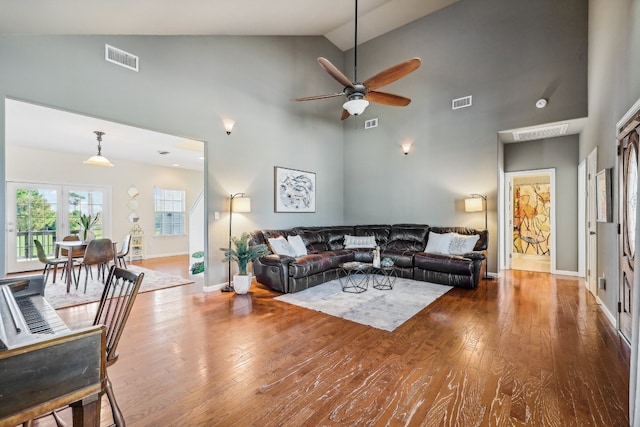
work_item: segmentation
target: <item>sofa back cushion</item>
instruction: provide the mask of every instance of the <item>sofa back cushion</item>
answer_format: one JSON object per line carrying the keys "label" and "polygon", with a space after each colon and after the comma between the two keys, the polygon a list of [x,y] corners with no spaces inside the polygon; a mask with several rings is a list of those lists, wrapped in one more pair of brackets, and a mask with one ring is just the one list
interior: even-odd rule
{"label": "sofa back cushion", "polygon": [[376,245],[379,246],[383,250],[387,249],[387,244],[389,237],[391,226],[389,225],[358,225],[354,227],[354,231],[356,236],[375,236]]}
{"label": "sofa back cushion", "polygon": [[388,241],[386,247],[387,250],[407,251],[412,251],[419,252],[425,250],[429,229],[429,225],[411,224],[396,224],[391,227]]}
{"label": "sofa back cushion", "polygon": [[471,228],[463,227],[431,227],[430,230],[436,233],[448,233],[452,232],[464,235],[478,235],[479,238],[474,247],[474,251],[482,251],[487,250],[488,244],[488,231]]}

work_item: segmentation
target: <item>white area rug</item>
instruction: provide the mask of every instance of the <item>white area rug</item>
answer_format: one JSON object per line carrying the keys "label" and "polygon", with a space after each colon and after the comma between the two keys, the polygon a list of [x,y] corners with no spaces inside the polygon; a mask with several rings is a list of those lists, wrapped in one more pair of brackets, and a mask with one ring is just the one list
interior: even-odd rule
{"label": "white area rug", "polygon": [[376,328],[391,332],[431,303],[450,290],[451,286],[441,285],[407,279],[397,278],[393,290],[378,290],[373,287],[370,280],[367,291],[358,294],[343,292],[339,281],[335,280],[298,292],[279,296],[274,299],[349,320]]}
{"label": "white area rug", "polygon": [[[84,294],[84,283],[85,273],[83,269],[77,290],[72,282],[70,293],[66,293],[66,280],[60,280],[60,269],[58,272],[56,283],[51,283],[53,275],[52,272],[45,287],[45,298],[55,309],[89,303],[97,301],[101,298],[104,285],[101,281],[97,280],[97,275],[94,267],[93,275],[94,279],[89,278],[87,285],[87,292]],[[182,277],[165,274],[156,271],[133,265],[128,265],[128,270],[137,274],[141,272],[145,273],[139,293],[192,283],[193,281]]]}

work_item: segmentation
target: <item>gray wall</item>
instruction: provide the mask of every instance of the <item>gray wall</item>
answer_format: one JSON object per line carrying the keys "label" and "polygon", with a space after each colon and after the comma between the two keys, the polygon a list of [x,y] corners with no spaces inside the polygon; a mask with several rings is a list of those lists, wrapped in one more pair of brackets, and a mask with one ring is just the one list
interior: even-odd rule
{"label": "gray wall", "polygon": [[[472,193],[488,194],[490,244],[489,271],[497,271],[497,228],[496,201],[498,182],[498,131],[587,116],[587,4],[585,0],[513,0],[462,1],[365,44],[358,49],[358,76],[363,80],[389,66],[413,56],[421,57],[423,64],[419,70],[382,90],[411,97],[413,102],[405,108],[372,105],[357,120],[349,119],[345,125],[345,221],[350,222],[422,222],[433,225],[463,225],[484,227],[483,218],[463,212],[462,200]],[[473,107],[451,111],[451,99],[473,95]],[[399,144],[405,140],[414,140],[413,151],[407,156],[402,155]],[[379,117],[380,126],[372,130],[363,130],[363,120]],[[549,104],[543,111],[535,108],[535,101],[542,96],[549,97]],[[345,64],[353,64],[350,51]]]}
{"label": "gray wall", "polygon": [[[322,37],[219,37],[87,36],[0,37],[0,94],[207,142],[207,166],[210,284],[218,283],[226,278],[217,248],[227,245],[227,194],[245,190],[253,199],[253,213],[234,218],[234,233],[255,228],[321,224],[416,221],[437,225],[484,226],[482,217],[463,213],[462,201],[470,193],[485,193],[489,195],[490,271],[496,271],[497,252],[496,199],[499,149],[497,131],[585,116],[587,112],[587,4],[585,0],[477,0],[460,2],[359,46],[359,79],[363,79],[412,56],[422,57],[422,69],[383,90],[412,97],[413,103],[404,109],[371,104],[363,116],[339,122],[341,98],[294,104],[292,97],[336,92],[340,87],[317,66],[316,56],[326,56],[350,77],[354,52],[341,53]],[[273,166],[277,165],[317,172],[318,210],[315,214],[273,214]],[[136,74],[103,61],[104,42],[141,56],[141,72]],[[451,112],[451,99],[473,94],[473,107]],[[225,135],[219,116],[227,114],[238,121],[232,136]],[[543,95],[550,98],[549,107],[537,111],[533,102]],[[363,131],[364,119],[379,117],[380,127]],[[401,155],[400,142],[414,140],[413,151],[407,156]],[[0,146],[4,146],[4,108],[0,105]],[[213,211],[223,212],[219,221],[213,220]]]}
{"label": "gray wall", "polygon": [[504,172],[513,172],[537,169],[555,169],[555,199],[556,203],[553,208],[555,213],[556,245],[555,253],[557,270],[578,272],[578,232],[577,228],[578,208],[578,171],[579,135],[573,135],[557,138],[519,143],[505,144],[504,149]]}
{"label": "gray wall", "polygon": [[640,8],[640,0],[589,0],[589,73],[588,77],[589,105],[589,119],[580,141],[580,158],[584,159],[596,146],[598,150],[598,170],[613,167],[614,223],[597,223],[598,249],[598,266],[597,277],[605,276],[608,285],[606,290],[598,290],[598,295],[609,311],[615,316],[617,312],[619,272],[617,259],[618,249],[617,237],[618,207],[618,192],[616,145],[616,124],[640,97]]}
{"label": "gray wall", "polygon": [[[341,67],[343,54],[322,37],[281,38],[273,37],[37,36],[1,36],[0,41],[0,100],[10,97],[175,135],[206,141],[207,151],[207,182],[209,198],[209,285],[226,281],[226,268],[222,263],[219,248],[227,245],[228,225],[228,193],[245,192],[252,197],[252,214],[234,216],[234,234],[261,227],[283,227],[304,224],[316,225],[342,223],[343,217],[342,125],[335,117],[335,109],[323,102],[301,104],[290,101],[294,97],[335,91],[335,87],[316,62],[316,56],[324,55]],[[317,212],[309,214],[274,214],[273,209],[273,168],[277,165],[317,172]],[[140,72],[136,73],[104,61],[104,43],[121,48],[140,57]],[[4,101],[0,105],[0,180],[5,179],[4,130]],[[225,114],[237,120],[233,133],[228,137],[224,131],[221,118]],[[75,166],[51,164],[52,168],[64,169]],[[5,273],[5,259],[1,257],[0,273]],[[220,220],[213,220],[213,211],[221,211]],[[0,247],[5,248],[4,234],[0,233]],[[2,207],[0,214],[3,224],[5,211]],[[5,200],[3,184],[0,199]]]}

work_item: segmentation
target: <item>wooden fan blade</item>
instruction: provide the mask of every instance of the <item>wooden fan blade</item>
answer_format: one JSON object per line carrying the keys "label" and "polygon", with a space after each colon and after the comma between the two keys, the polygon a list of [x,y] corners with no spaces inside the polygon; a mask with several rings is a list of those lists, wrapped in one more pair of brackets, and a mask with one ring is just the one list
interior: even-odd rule
{"label": "wooden fan blade", "polygon": [[421,59],[416,57],[413,58],[398,64],[385,70],[366,80],[363,84],[370,90],[375,90],[391,83],[405,76],[419,68],[421,64]]}
{"label": "wooden fan blade", "polygon": [[328,73],[337,81],[345,87],[353,87],[353,83],[337,68],[328,60],[320,56],[317,60],[321,67]]}
{"label": "wooden fan blade", "polygon": [[401,96],[389,93],[383,92],[374,91],[370,91],[366,94],[365,99],[375,103],[393,106],[407,106],[411,101],[411,99]]}
{"label": "wooden fan blade", "polygon": [[342,121],[345,120],[350,117],[350,113],[345,109],[344,108],[341,115],[341,119]]}
{"label": "wooden fan blade", "polygon": [[296,101],[305,101],[323,99],[331,98],[341,96],[345,93],[341,92],[339,93],[329,94],[314,96],[313,96],[298,98],[293,99]]}

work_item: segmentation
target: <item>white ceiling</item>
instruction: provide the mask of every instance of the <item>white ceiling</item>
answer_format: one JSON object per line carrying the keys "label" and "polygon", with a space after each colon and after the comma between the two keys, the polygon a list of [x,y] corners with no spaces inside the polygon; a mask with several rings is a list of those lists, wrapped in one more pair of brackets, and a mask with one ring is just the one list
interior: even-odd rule
{"label": "white ceiling", "polygon": [[[94,131],[102,131],[106,133],[102,138],[102,154],[118,167],[118,160],[136,161],[157,166],[176,167],[186,169],[204,171],[204,148],[202,142],[190,140],[90,117],[9,99],[5,99],[5,137],[7,145],[18,145],[38,149],[78,154],[86,159],[97,153],[97,140]],[[162,155],[158,152],[167,150],[168,154]]]}
{"label": "white ceiling", "polygon": [[[353,47],[355,2],[346,0],[235,0],[231,1],[211,0],[37,0],[0,0],[0,34],[112,34],[135,35],[232,35],[319,36],[323,35],[343,51]],[[359,0],[358,5],[358,41],[362,43],[456,2],[460,0]]]}
{"label": "white ceiling", "polygon": [[[168,35],[233,35],[324,36],[344,52],[354,46],[354,30],[355,2],[346,0],[237,0],[231,1],[209,0],[55,0],[0,0],[0,34],[79,34]],[[41,149],[78,153],[87,158],[97,152],[96,130],[103,131],[102,154],[116,164],[118,159],[139,159],[145,163],[197,170],[203,170],[202,143],[80,115],[7,99],[6,104],[6,142]],[[358,42],[363,43],[460,0],[359,0],[358,5]],[[161,156],[158,151],[169,151],[167,155]]]}

